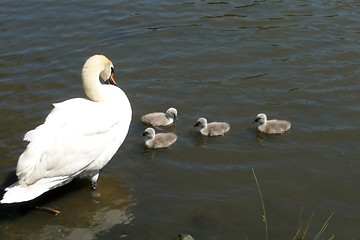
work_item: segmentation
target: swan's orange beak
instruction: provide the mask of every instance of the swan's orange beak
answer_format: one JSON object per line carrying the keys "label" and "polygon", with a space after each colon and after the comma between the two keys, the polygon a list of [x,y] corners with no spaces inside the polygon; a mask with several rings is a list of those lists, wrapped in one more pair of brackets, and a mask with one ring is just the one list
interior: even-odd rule
{"label": "swan's orange beak", "polygon": [[112,72],[110,78],[109,79],[109,83],[115,86],[117,86],[117,82],[116,84],[114,77],[114,72]]}

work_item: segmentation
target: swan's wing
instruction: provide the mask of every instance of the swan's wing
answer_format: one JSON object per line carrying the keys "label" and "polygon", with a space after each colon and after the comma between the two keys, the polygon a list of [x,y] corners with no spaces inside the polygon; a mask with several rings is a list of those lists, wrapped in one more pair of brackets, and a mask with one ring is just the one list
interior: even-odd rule
{"label": "swan's wing", "polygon": [[102,161],[107,160],[105,164],[115,153],[127,134],[130,118],[121,116],[121,107],[103,103],[97,103],[82,99],[73,99],[54,105],[55,107],[45,120],[45,123],[35,129],[30,131],[25,135],[24,140],[29,141],[27,148],[19,159],[17,167],[17,174],[21,182],[31,184],[42,178],[49,178],[63,176],[73,177],[79,174],[95,161]]}

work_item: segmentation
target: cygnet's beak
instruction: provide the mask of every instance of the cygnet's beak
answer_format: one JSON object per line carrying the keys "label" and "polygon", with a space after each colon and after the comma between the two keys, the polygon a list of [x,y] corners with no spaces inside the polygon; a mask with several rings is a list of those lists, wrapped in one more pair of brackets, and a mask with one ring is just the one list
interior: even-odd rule
{"label": "cygnet's beak", "polygon": [[255,123],[259,121],[260,119],[261,118],[257,118],[251,123]]}
{"label": "cygnet's beak", "polygon": [[176,114],[174,117],[175,120],[178,120],[178,118]]}
{"label": "cygnet's beak", "polygon": [[140,136],[144,136],[148,133],[144,132],[140,134],[142,135]]}
{"label": "cygnet's beak", "polygon": [[196,127],[200,125],[200,123],[198,122],[193,126]]}

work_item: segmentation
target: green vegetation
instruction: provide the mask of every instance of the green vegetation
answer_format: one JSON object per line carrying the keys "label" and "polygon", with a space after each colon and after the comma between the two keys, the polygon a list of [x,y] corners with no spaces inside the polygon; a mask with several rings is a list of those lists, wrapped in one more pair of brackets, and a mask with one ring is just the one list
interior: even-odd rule
{"label": "green vegetation", "polygon": [[[302,213],[303,209],[302,208],[299,218],[298,230],[293,238],[293,240],[304,240],[306,235],[307,234],[312,220],[315,213],[314,211],[308,219],[305,225],[303,227],[302,220]],[[262,194],[254,169],[252,167],[252,172],[258,189],[262,205],[263,211],[263,219],[265,226],[265,239],[268,240],[268,229],[266,212]],[[314,240],[319,240],[321,236],[326,229],[328,225],[330,220],[334,213],[331,213],[331,214],[325,222],[319,231],[314,238]],[[333,240],[335,236],[331,236],[328,240]]]}
{"label": "green vegetation", "polygon": [[265,226],[265,234],[266,238],[264,239],[268,240],[268,232],[267,219],[266,215],[265,206],[263,200],[262,194],[257,178],[254,170],[252,167],[252,173],[253,171],[254,178],[256,182],[258,189],[261,200],[263,211],[263,219]]}

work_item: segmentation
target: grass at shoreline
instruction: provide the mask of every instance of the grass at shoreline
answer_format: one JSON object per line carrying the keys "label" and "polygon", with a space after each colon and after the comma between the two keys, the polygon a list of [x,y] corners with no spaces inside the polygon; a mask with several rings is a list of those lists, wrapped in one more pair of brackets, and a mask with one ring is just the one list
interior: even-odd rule
{"label": "grass at shoreline", "polygon": [[[302,208],[299,218],[298,229],[295,234],[293,238],[293,240],[304,240],[308,231],[313,218],[315,214],[314,210],[311,215],[308,219],[305,225],[303,227],[302,218],[302,213],[303,209]],[[257,186],[261,201],[262,205],[263,212],[262,219],[265,225],[265,239],[268,240],[268,232],[267,217],[264,203],[262,194],[259,183],[254,170],[255,169],[251,168]],[[330,220],[334,213],[331,213],[330,215],[320,229],[313,239],[315,240],[319,240],[321,236],[324,232],[326,229],[328,225]],[[327,240],[332,240],[334,239],[334,235],[333,235]]]}

